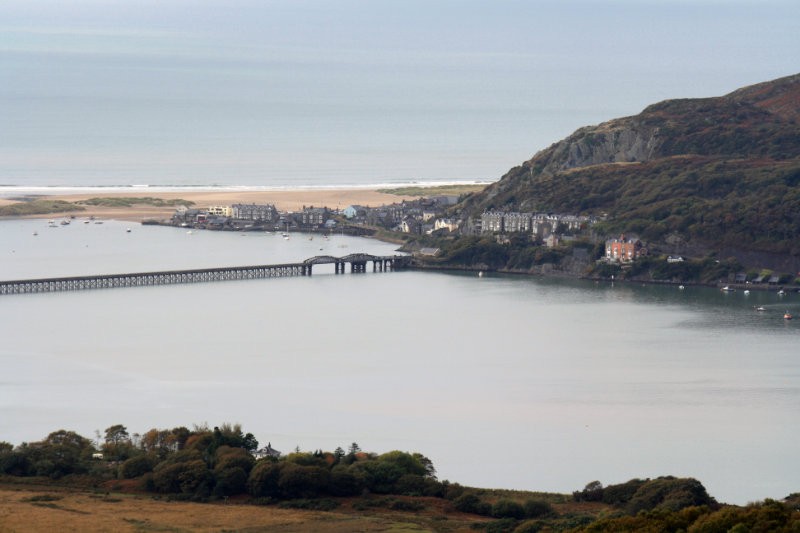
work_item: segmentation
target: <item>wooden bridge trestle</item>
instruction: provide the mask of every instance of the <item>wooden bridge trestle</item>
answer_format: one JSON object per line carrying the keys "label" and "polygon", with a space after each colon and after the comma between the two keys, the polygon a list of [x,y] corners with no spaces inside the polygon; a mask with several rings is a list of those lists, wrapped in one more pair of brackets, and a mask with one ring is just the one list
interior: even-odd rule
{"label": "wooden bridge trestle", "polygon": [[0,281],[0,295],[83,290],[107,288],[133,287],[235,280],[247,280],[294,276],[311,276],[313,264],[334,264],[336,274],[345,273],[345,264],[351,263],[351,273],[365,273],[368,261],[373,261],[373,271],[390,271],[406,265],[408,258],[404,256],[373,256],[366,254],[353,254],[341,258],[329,256],[314,257],[301,263],[231,267],[154,272],[83,276],[4,281]]}

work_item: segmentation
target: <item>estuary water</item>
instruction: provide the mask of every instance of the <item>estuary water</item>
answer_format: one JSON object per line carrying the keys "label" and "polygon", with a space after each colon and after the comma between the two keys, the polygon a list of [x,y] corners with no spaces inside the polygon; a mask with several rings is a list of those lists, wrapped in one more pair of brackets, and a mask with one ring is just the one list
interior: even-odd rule
{"label": "estuary water", "polygon": [[[456,273],[398,272],[335,275],[332,268],[318,267],[310,277],[0,297],[0,439],[17,444],[42,438],[63,427],[92,438],[96,431],[121,422],[132,433],[181,425],[235,423],[281,451],[331,449],[355,442],[368,451],[416,450],[431,458],[441,478],[476,486],[570,492],[595,479],[607,484],[660,475],[696,476],[718,500],[739,504],[766,497],[781,498],[800,489],[800,464],[795,457],[800,434],[800,321],[783,321],[785,309],[800,315],[800,295],[763,292],[725,294],[708,288],[677,288]],[[392,254],[395,246],[368,239],[292,234],[288,241],[275,234],[196,232],[110,221],[97,225],[77,219],[68,226],[48,228],[46,220],[0,221],[0,280],[299,261],[315,255]]]}

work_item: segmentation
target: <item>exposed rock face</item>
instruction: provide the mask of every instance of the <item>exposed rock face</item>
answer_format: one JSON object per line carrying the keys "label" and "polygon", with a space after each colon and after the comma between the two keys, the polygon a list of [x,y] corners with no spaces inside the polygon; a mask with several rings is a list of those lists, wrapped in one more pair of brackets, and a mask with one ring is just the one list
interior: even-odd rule
{"label": "exposed rock face", "polygon": [[630,118],[603,123],[598,126],[582,128],[566,139],[552,146],[548,164],[542,170],[550,173],[604,163],[624,163],[648,161],[657,155],[660,147],[659,127],[642,123]]}

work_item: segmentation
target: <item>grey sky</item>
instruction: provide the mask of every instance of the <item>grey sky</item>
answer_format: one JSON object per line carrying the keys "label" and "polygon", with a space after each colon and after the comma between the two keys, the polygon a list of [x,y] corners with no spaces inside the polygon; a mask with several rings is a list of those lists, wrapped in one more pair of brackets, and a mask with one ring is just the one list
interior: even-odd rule
{"label": "grey sky", "polygon": [[0,4],[0,159],[0,184],[214,183],[291,185],[415,180],[496,179],[509,168],[581,126],[640,111],[646,105],[667,98],[719,95],[749,84],[795,73],[798,69],[800,3],[792,1],[442,1],[97,1],[49,2],[25,0]]}

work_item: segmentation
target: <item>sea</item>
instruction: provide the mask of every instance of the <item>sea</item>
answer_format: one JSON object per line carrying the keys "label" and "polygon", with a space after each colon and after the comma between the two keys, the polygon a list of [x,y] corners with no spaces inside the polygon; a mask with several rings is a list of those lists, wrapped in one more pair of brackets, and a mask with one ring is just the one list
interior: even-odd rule
{"label": "sea", "polygon": [[[725,292],[703,287],[674,287],[473,273],[410,271],[335,274],[332,266],[320,266],[308,277],[0,296],[0,440],[17,444],[39,440],[62,427],[96,439],[109,425],[124,424],[133,435],[154,428],[235,423],[280,451],[345,448],[354,442],[369,452],[417,451],[431,458],[440,478],[472,486],[570,493],[595,480],[608,484],[667,475],[696,477],[719,501],[741,504],[766,498],[781,498],[799,490],[800,393],[799,320],[783,320],[785,310],[800,316],[800,293]],[[47,220],[0,220],[0,280],[294,262],[318,255],[395,254],[395,245],[365,238],[301,234],[214,232],[75,218],[69,225],[49,227]]]}

